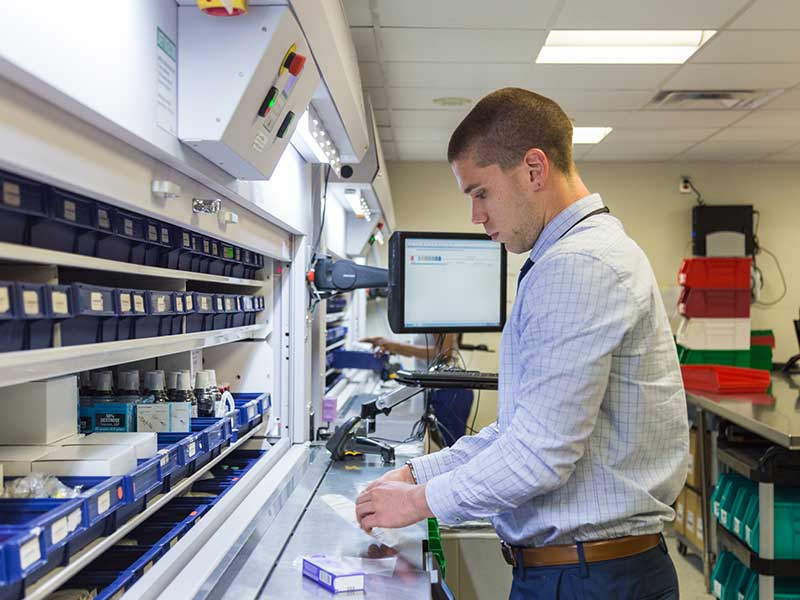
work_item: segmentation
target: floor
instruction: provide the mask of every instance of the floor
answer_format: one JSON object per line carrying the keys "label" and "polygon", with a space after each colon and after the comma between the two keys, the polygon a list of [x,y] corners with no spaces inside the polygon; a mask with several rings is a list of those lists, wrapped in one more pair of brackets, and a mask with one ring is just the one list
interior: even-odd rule
{"label": "floor", "polygon": [[685,556],[681,556],[678,552],[677,547],[677,543],[670,531],[665,531],[670,553],[678,575],[680,590],[680,596],[681,600],[710,600],[715,597],[710,594],[706,593],[705,585],[702,570],[702,564],[699,556],[690,553]]}

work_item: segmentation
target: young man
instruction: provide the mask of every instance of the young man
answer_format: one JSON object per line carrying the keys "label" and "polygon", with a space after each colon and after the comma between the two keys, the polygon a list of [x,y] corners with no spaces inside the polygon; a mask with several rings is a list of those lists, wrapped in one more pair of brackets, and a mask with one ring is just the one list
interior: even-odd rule
{"label": "young man", "polygon": [[687,414],[679,366],[665,310],[648,259],[604,206],[599,195],[588,192],[572,160],[572,124],[554,101],[523,89],[505,88],[482,99],[452,134],[447,156],[461,191],[472,198],[472,220],[513,253],[531,253],[519,276],[518,292],[501,341],[498,418],[496,423],[438,453],[417,458],[376,481],[357,498],[357,515],[363,529],[404,526],[433,515],[446,523],[489,517],[503,542],[503,555],[514,568],[511,598],[588,598],[661,599],[678,598],[678,581],[661,534],[685,478],[688,446]]}

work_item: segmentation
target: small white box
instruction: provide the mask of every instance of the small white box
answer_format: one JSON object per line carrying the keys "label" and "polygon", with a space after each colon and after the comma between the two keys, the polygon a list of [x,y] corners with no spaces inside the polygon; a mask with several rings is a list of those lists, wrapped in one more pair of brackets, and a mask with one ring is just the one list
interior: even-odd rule
{"label": "small white box", "polygon": [[91,477],[124,475],[135,469],[137,465],[136,455],[132,447],[121,446],[68,446],[54,451],[33,462],[31,468],[32,472],[41,472],[59,476],[86,476]]}
{"label": "small white box", "polygon": [[192,405],[189,401],[185,403],[169,403],[171,411],[170,418],[170,431],[175,432],[189,432],[191,429]]}
{"label": "small white box", "polygon": [[677,343],[689,349],[698,350],[750,350],[750,340],[751,322],[749,318],[738,319],[718,318],[696,318],[690,319],[683,317],[678,327],[676,335]]}
{"label": "small white box", "polygon": [[170,432],[170,407],[168,403],[160,403],[158,404],[141,404],[136,406],[137,424],[137,432]]}
{"label": "small white box", "polygon": [[104,445],[121,446],[133,448],[137,459],[146,459],[154,456],[157,452],[157,437],[155,433],[107,432],[96,432],[73,441],[63,446]]}
{"label": "small white box", "polygon": [[5,444],[36,445],[53,444],[77,432],[78,393],[76,376],[68,376],[39,382],[33,382],[6,387],[0,397],[0,411],[5,415],[13,415],[13,418],[0,419],[0,439]]}
{"label": "small white box", "polygon": [[5,476],[14,477],[27,475],[31,473],[31,468],[32,462],[39,459],[54,450],[48,446],[0,446],[0,463],[2,463]]}

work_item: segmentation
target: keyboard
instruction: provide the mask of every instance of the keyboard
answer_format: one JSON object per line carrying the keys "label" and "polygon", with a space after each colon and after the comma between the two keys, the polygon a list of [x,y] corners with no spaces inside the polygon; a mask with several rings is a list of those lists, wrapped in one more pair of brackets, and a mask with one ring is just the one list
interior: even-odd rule
{"label": "keyboard", "polygon": [[410,371],[401,369],[396,372],[396,380],[401,383],[426,388],[445,388],[478,389],[496,390],[498,386],[498,375],[494,373],[485,373],[477,371],[450,370],[432,371]]}

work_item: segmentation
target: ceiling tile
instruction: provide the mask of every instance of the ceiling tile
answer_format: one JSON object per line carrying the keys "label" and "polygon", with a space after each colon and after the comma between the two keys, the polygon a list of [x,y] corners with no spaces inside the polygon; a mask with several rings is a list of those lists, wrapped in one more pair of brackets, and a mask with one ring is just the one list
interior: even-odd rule
{"label": "ceiling tile", "polygon": [[495,63],[531,62],[543,44],[545,37],[545,30],[473,30],[455,29],[381,28],[380,32],[384,61],[430,62]]}
{"label": "ceiling tile", "polygon": [[717,128],[726,126],[747,115],[747,111],[692,111],[670,110],[645,110],[632,112],[625,123],[625,128],[657,128],[690,127],[712,127]]}
{"label": "ceiling tile", "polygon": [[395,142],[397,150],[397,154],[400,160],[426,160],[445,161],[447,154],[447,142],[442,143],[420,142]]}
{"label": "ceiling tile", "polygon": [[660,83],[675,70],[675,65],[574,65],[552,64],[535,64],[533,68],[532,77],[530,84],[532,88],[559,89],[592,89],[615,90],[654,90],[658,88]]}
{"label": "ceiling tile", "polygon": [[773,100],[762,109],[764,110],[791,110],[800,109],[800,91],[789,91],[782,94]]}
{"label": "ceiling tile", "polygon": [[359,61],[364,62],[375,62],[378,60],[374,30],[370,27],[351,27],[350,31]]}
{"label": "ceiling tile", "polygon": [[573,146],[573,161],[579,161],[591,151],[595,146],[594,144],[577,144]]}
{"label": "ceiling tile", "polygon": [[618,127],[625,125],[630,118],[632,113],[628,111],[568,111],[568,116],[572,121],[574,126],[587,127],[595,127],[599,126]]}
{"label": "ceiling tile", "polygon": [[394,142],[381,142],[381,149],[383,153],[386,160],[395,160],[397,157],[397,151]]}
{"label": "ceiling tile", "polygon": [[787,141],[796,143],[800,142],[800,127],[740,127],[737,125],[723,130],[714,136],[711,141],[751,142],[770,141]]}
{"label": "ceiling tile", "polygon": [[786,29],[792,27],[800,30],[800,3],[796,0],[758,0],[730,25],[729,29]]}
{"label": "ceiling tile", "polygon": [[429,127],[447,129],[453,130],[461,121],[467,113],[469,109],[464,109],[460,110],[392,110],[392,123],[397,128],[418,128]]}
{"label": "ceiling tile", "polygon": [[343,2],[347,20],[350,26],[372,26],[372,18],[369,0],[345,0]]}
{"label": "ceiling tile", "polygon": [[429,142],[439,144],[448,144],[453,130],[448,128],[434,128],[427,127],[423,128],[395,128],[395,139],[399,142]]}
{"label": "ceiling tile", "polygon": [[517,63],[441,63],[419,62],[385,62],[386,75],[391,86],[396,87],[432,87],[497,88],[510,86],[525,87],[529,84],[531,75],[531,64]]}
{"label": "ceiling tile", "polygon": [[388,111],[386,110],[374,110],[374,115],[375,121],[378,126],[390,126],[391,124]]}
{"label": "ceiling tile", "polygon": [[628,154],[633,155],[637,153],[649,154],[674,155],[683,151],[692,146],[694,142],[681,141],[639,140],[635,142],[613,142],[611,139],[607,138],[597,145],[595,149],[591,151],[590,156],[593,157],[598,156]]}
{"label": "ceiling tile", "polygon": [[554,27],[558,29],[700,29],[718,29],[746,4],[748,0],[671,0],[667,2],[644,2],[640,0],[604,0],[599,7],[597,0],[566,0]]}
{"label": "ceiling tile", "polygon": [[796,127],[800,127],[800,110],[785,110],[781,111],[777,110],[772,111],[760,110],[754,112],[736,124],[737,127]]}
{"label": "ceiling tile", "polygon": [[601,142],[601,146],[613,146],[632,143],[636,145],[640,143],[685,142],[697,143],[713,135],[718,130],[714,128],[661,128],[649,129],[619,128],[614,130]]}
{"label": "ceiling tile", "polygon": [[491,2],[465,2],[461,0],[380,0],[379,4],[380,22],[382,27],[450,27],[479,29],[484,28],[525,29],[545,29],[558,0],[538,0],[534,2],[527,0],[495,0]]}
{"label": "ceiling tile", "polygon": [[800,63],[800,36],[797,31],[724,31],[716,35],[690,59],[690,63],[737,63],[741,64],[756,63]]}
{"label": "ceiling tile", "polygon": [[582,162],[664,162],[672,160],[677,154],[677,153],[659,151],[645,152],[633,150],[622,151],[596,154],[594,150],[583,157]]}
{"label": "ceiling tile", "polygon": [[686,64],[663,87],[667,89],[771,89],[792,87],[800,81],[800,68],[796,65],[778,64]]}
{"label": "ceiling tile", "polygon": [[782,151],[793,144],[785,142],[752,142],[708,141],[691,148],[680,158],[708,160],[759,160],[769,154]]}
{"label": "ceiling tile", "polygon": [[383,73],[378,62],[359,62],[359,69],[362,85],[366,87],[380,87],[384,85]]}
{"label": "ceiling tile", "polygon": [[378,126],[377,129],[378,129],[379,137],[382,142],[392,141],[394,139],[392,129],[391,127],[384,127]]}
{"label": "ceiling tile", "polygon": [[543,89],[533,88],[536,92],[548,97],[559,103],[563,109],[569,113],[580,111],[606,111],[639,109],[652,99],[654,92],[650,91],[637,91],[561,90]]}
{"label": "ceiling tile", "polygon": [[387,109],[388,105],[386,95],[383,88],[364,88],[364,91],[369,94],[372,104],[373,109],[377,111],[378,110]]}
{"label": "ceiling tile", "polygon": [[[459,88],[402,88],[390,87],[389,93],[393,109],[433,109],[440,108],[432,101],[436,98],[443,97],[460,97],[467,98],[475,102],[492,90],[474,90]],[[442,108],[442,110],[452,110],[458,112],[463,112],[463,107]]]}

